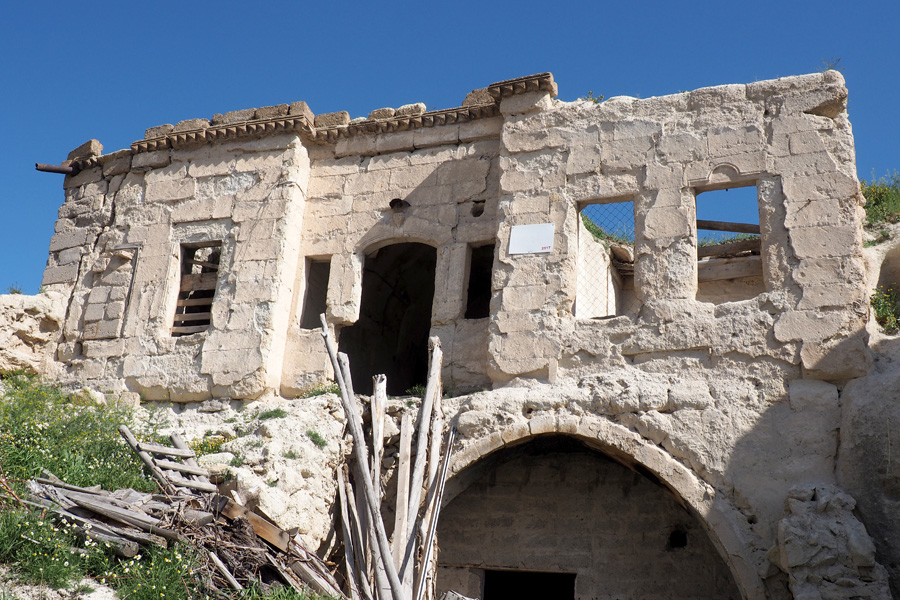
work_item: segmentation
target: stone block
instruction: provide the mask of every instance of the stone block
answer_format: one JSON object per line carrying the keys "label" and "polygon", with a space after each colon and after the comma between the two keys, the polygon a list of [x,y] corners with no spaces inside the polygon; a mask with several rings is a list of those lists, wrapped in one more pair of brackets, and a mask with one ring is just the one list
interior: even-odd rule
{"label": "stone block", "polygon": [[221,113],[213,115],[212,121],[212,125],[227,125],[249,121],[253,119],[256,113],[256,108],[250,108],[248,109],[244,109],[232,111],[222,114]]}
{"label": "stone block", "polygon": [[128,172],[131,168],[132,152],[130,149],[125,149],[114,152],[103,158],[102,170],[103,176],[107,179],[120,174]]}
{"label": "stone block", "polygon": [[500,113],[506,116],[520,114],[524,114],[542,110],[549,110],[552,106],[552,101],[550,93],[546,91],[540,90],[539,91],[527,92],[504,98],[500,102]]}
{"label": "stone block", "polygon": [[839,404],[837,387],[833,384],[818,380],[796,379],[789,383],[789,397],[791,408],[796,411],[809,410],[828,410],[837,408]]}
{"label": "stone block", "polygon": [[417,116],[425,113],[427,108],[424,103],[412,103],[403,105],[396,109],[395,115],[399,117],[404,116]]}
{"label": "stone block", "polygon": [[75,247],[60,251],[60,252],[57,258],[57,265],[60,266],[79,262],[86,249],[81,246]]}
{"label": "stone block", "polygon": [[780,316],[774,325],[774,334],[776,339],[781,342],[799,341],[808,342],[823,340],[837,334],[840,330],[845,320],[844,314],[837,312],[804,311],[790,311]]}
{"label": "stone block", "polygon": [[414,141],[415,135],[417,130],[408,130],[382,134],[375,136],[375,149],[377,153],[384,153],[400,151],[411,151],[415,148]]}
{"label": "stone block", "polygon": [[183,120],[175,124],[173,132],[179,132],[205,129],[209,127],[209,123],[208,119],[197,118],[191,119]]}
{"label": "stone block", "polygon": [[806,227],[789,229],[788,235],[795,254],[799,258],[813,258],[843,256],[848,254],[861,243],[861,233],[855,227],[845,226],[824,226],[822,227]]}
{"label": "stone block", "polygon": [[376,109],[370,112],[368,116],[369,119],[387,119],[391,118],[395,115],[396,109],[389,107],[382,108]]}
{"label": "stone block", "polygon": [[494,99],[490,94],[487,88],[479,88],[468,93],[463,101],[461,106],[465,107],[472,106],[476,106],[495,103]]}
{"label": "stone block", "polygon": [[107,320],[103,320],[89,323],[85,323],[83,336],[85,340],[107,339],[119,337],[120,320],[111,321]]}
{"label": "stone block", "polygon": [[90,358],[105,358],[123,356],[125,349],[125,339],[116,339],[107,341],[103,340],[87,340],[82,343],[82,351],[85,357]]}
{"label": "stone block", "polygon": [[281,104],[279,105],[261,107],[256,109],[255,118],[258,119],[270,119],[289,115],[290,105],[288,104]]}
{"label": "stone block", "polygon": [[414,130],[413,145],[418,148],[450,144],[457,144],[459,141],[459,125],[446,125],[442,126],[428,127]]}
{"label": "stone block", "polygon": [[74,160],[101,156],[103,152],[103,146],[97,139],[91,139],[74,149],[68,153],[67,160],[72,161]]}
{"label": "stone block", "polygon": [[313,113],[305,101],[296,101],[289,104],[289,115],[294,116],[300,116],[305,117],[309,124],[313,125],[315,117]]}
{"label": "stone block", "polygon": [[193,197],[195,190],[195,180],[191,179],[171,179],[147,184],[145,194],[145,200],[148,202],[168,202],[187,199]]}
{"label": "stone block", "polygon": [[62,266],[47,267],[44,272],[42,280],[42,286],[64,283],[74,283],[78,275],[79,263],[75,263]]}
{"label": "stone block", "polygon": [[372,135],[356,135],[348,138],[339,138],[335,145],[335,156],[338,158],[354,155],[361,156],[367,156],[376,154],[376,136]]}
{"label": "stone block", "polygon": [[88,229],[82,228],[55,234],[51,239],[49,249],[50,252],[57,252],[65,249],[72,248],[84,245],[92,234]]}
{"label": "stone block", "polygon": [[174,124],[164,124],[158,126],[152,127],[145,130],[145,134],[144,139],[151,139],[164,136],[174,131]]}
{"label": "stone block", "polygon": [[502,130],[504,119],[501,117],[479,119],[459,124],[459,136],[460,142],[468,142],[490,138],[496,138],[500,136]]}
{"label": "stone block", "polygon": [[142,169],[144,170],[166,166],[170,163],[171,155],[169,150],[160,150],[151,152],[143,152],[135,154],[132,160],[132,170]]}
{"label": "stone block", "polygon": [[317,128],[325,128],[343,126],[350,124],[350,117],[348,111],[337,111],[339,112],[325,113],[315,115],[314,120],[314,126]]}

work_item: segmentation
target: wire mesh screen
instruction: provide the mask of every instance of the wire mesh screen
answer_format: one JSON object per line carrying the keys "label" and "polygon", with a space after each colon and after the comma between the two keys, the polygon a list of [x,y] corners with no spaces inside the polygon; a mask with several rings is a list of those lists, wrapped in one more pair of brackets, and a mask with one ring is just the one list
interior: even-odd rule
{"label": "wire mesh screen", "polygon": [[593,319],[636,314],[640,306],[634,294],[634,244],[635,234],[633,201],[614,203],[589,205],[580,210],[577,291],[575,306],[576,317],[580,319]]}

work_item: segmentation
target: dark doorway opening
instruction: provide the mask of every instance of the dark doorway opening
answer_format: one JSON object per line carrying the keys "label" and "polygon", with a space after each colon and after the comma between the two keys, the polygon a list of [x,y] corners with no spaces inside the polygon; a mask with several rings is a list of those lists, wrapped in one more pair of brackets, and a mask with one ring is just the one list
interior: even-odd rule
{"label": "dark doorway opening", "polygon": [[483,600],[574,600],[576,573],[560,573],[517,571],[485,570]]}
{"label": "dark doorway opening", "polygon": [[426,382],[428,354],[427,346],[430,329],[435,280],[436,248],[420,243],[400,243],[381,248],[366,257],[362,280],[360,318],[354,325],[343,329],[340,335],[340,350],[346,353],[350,359],[352,381],[355,390],[364,394],[372,394],[372,376],[382,373],[387,376],[387,392],[391,395],[403,395],[412,387]]}

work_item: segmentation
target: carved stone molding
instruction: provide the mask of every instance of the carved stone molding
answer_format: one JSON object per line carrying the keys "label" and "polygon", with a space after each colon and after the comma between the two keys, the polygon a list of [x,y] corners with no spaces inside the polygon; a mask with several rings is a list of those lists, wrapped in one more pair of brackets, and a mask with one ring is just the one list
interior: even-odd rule
{"label": "carved stone molding", "polygon": [[549,92],[553,98],[557,95],[557,86],[551,73],[547,72],[538,74],[517,78],[494,83],[488,86],[488,92],[496,101],[519,94],[541,90]]}

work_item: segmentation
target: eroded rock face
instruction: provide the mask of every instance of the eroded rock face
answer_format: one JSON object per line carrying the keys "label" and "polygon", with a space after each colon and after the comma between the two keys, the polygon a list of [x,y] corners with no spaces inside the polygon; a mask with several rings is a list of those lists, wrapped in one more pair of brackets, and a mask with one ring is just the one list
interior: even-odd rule
{"label": "eroded rock face", "polygon": [[875,560],[875,547],[865,528],[852,512],[856,503],[852,497],[833,486],[810,486],[791,489],[787,502],[787,514],[778,524],[778,547],[772,552],[774,561],[788,574],[794,598],[802,600],[833,600],[859,598],[886,600],[891,599],[886,570]]}
{"label": "eroded rock face", "polygon": [[58,293],[47,293],[34,296],[20,294],[0,295],[0,373],[21,369],[33,373],[40,373],[50,376],[59,373],[54,354],[61,335],[62,324],[65,314],[65,297]]}

